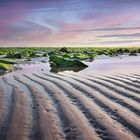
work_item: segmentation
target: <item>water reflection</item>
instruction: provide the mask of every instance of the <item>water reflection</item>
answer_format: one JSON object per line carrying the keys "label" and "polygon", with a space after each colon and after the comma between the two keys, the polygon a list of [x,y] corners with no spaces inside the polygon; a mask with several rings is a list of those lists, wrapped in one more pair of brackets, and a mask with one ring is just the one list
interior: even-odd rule
{"label": "water reflection", "polygon": [[84,67],[68,67],[66,68],[51,68],[50,72],[58,73],[59,72],[69,71],[78,72],[83,70],[84,69],[86,68]]}
{"label": "water reflection", "polygon": [[91,72],[100,73],[129,73],[139,72],[140,68],[140,55],[138,56],[134,56],[122,55],[120,56],[113,57],[105,56],[98,56],[94,61],[90,62],[86,62],[84,63],[88,65],[88,67],[87,68],[81,71],[79,71],[79,73],[84,74]]}
{"label": "water reflection", "polygon": [[[96,59],[91,62],[84,62],[84,63],[89,66],[87,68],[83,67],[77,67],[59,68],[51,68],[49,63],[44,63],[40,62],[28,64],[19,64],[19,69],[9,74],[23,74],[27,73],[44,72],[50,73],[51,72],[55,73],[64,72],[75,72],[81,74],[94,73],[92,72],[97,73],[132,73],[136,72],[139,73],[140,67],[140,56],[126,56],[126,55],[124,56],[111,57],[105,56],[100,56],[96,58]],[[2,71],[0,71],[0,75],[2,75],[5,73]]]}

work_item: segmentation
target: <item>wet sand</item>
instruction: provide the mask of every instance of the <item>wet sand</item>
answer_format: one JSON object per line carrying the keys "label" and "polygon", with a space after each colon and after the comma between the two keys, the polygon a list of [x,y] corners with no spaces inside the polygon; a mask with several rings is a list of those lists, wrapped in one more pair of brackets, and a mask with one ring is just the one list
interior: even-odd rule
{"label": "wet sand", "polygon": [[80,73],[84,73],[86,74],[87,72],[102,73],[110,74],[117,73],[123,73],[121,74],[139,72],[140,68],[140,56],[130,56],[124,55],[122,56],[110,57],[106,56],[102,56],[98,57],[92,62],[86,62],[86,63],[88,66],[89,67],[81,71],[80,72]]}
{"label": "wet sand", "polygon": [[50,70],[47,64],[29,65],[24,68],[0,77],[0,139],[3,140],[72,140],[139,140],[140,138],[140,75],[139,71],[140,67],[140,57],[132,57],[116,58],[97,59],[89,65],[89,67],[77,73],[70,71],[55,73],[49,73]]}

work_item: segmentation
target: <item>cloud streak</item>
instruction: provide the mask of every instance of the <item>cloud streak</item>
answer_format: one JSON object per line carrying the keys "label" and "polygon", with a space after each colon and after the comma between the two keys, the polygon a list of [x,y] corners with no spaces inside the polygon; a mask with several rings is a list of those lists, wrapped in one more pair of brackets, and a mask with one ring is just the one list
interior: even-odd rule
{"label": "cloud streak", "polygon": [[[80,46],[88,45],[91,46],[111,44],[115,46],[117,44],[125,44],[129,46],[132,42],[128,40],[117,41],[117,38],[128,38],[132,37],[135,41],[134,43],[139,43],[139,41],[136,41],[140,36],[140,19],[140,15],[137,13],[140,13],[140,0],[120,0],[116,1],[108,0],[70,0],[72,1],[64,0],[29,0],[11,0],[0,0],[0,46],[5,46],[10,45],[21,46],[26,44],[28,46],[59,46],[71,46],[75,45]],[[96,40],[94,41],[88,41],[90,40]],[[96,41],[99,39],[101,41]]]}
{"label": "cloud streak", "polygon": [[140,27],[117,27],[113,28],[99,28],[87,29],[83,29],[69,30],[65,32],[89,32],[102,31],[106,32],[109,31],[119,31],[132,30],[140,30]]}
{"label": "cloud streak", "polygon": [[132,34],[114,34],[108,35],[98,36],[96,37],[103,38],[113,38],[111,37],[115,38],[118,37],[116,38],[120,37],[118,38],[123,37],[140,37],[140,33],[136,33]]}

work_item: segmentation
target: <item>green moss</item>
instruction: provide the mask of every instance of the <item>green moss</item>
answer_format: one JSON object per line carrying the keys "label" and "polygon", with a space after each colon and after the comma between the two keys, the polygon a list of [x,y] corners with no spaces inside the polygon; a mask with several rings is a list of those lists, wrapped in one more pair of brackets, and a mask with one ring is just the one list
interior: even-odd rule
{"label": "green moss", "polygon": [[45,53],[41,56],[43,57],[47,57],[48,55],[49,54]]}
{"label": "green moss", "polygon": [[12,60],[0,59],[0,63],[9,64],[15,64],[19,62],[16,60]]}
{"label": "green moss", "polygon": [[23,57],[29,57],[30,56],[30,52],[27,50],[23,50],[21,53]]}
{"label": "green moss", "polygon": [[57,52],[53,51],[49,51],[48,54],[49,55],[57,55]]}
{"label": "green moss", "polygon": [[15,68],[11,65],[16,63],[15,62],[15,61],[10,60],[0,59],[0,75],[2,75],[7,71],[13,71],[14,69]]}
{"label": "green moss", "polygon": [[134,48],[70,48],[62,47],[64,48],[59,49],[61,48],[0,48],[0,55],[6,55],[7,58],[12,58],[16,59],[24,58],[41,57],[43,56],[41,55],[45,55],[46,58],[46,52],[49,55],[57,55],[65,57],[63,58],[73,59],[84,60],[86,61],[90,59],[91,60],[93,60],[96,56],[97,55],[104,55],[115,56],[123,54],[137,55],[135,54],[140,53],[140,47],[138,48],[132,47]]}
{"label": "green moss", "polygon": [[63,57],[66,58],[70,58],[70,55],[68,54],[63,54]]}
{"label": "green moss", "polygon": [[65,47],[64,47],[59,50],[62,52],[69,53],[68,49]]}
{"label": "green moss", "polygon": [[60,56],[55,55],[51,55],[50,58],[51,67],[59,67],[63,68],[70,67],[87,67],[87,65],[86,65],[80,61],[78,60],[72,60],[64,58]]}
{"label": "green moss", "polygon": [[27,59],[27,61],[31,61],[32,60],[29,56]]}
{"label": "green moss", "polygon": [[0,69],[6,71],[10,71],[14,70],[14,67],[13,66],[9,64],[5,64],[0,62]]}
{"label": "green moss", "polygon": [[37,57],[36,53],[34,52],[32,52],[28,55],[31,57]]}
{"label": "green moss", "polygon": [[75,53],[74,56],[74,58],[78,59],[83,60],[89,59],[89,56],[81,53]]}
{"label": "green moss", "polygon": [[8,54],[7,52],[6,58],[14,58],[21,59],[22,58],[22,54],[20,53],[13,53],[9,52]]}

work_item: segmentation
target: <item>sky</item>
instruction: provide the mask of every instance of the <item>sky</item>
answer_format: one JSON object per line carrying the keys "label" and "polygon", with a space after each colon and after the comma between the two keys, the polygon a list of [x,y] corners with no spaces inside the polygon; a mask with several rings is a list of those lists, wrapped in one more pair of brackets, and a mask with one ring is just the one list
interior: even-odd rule
{"label": "sky", "polygon": [[65,47],[125,47],[135,47],[140,46],[140,0],[0,0],[0,47]]}

